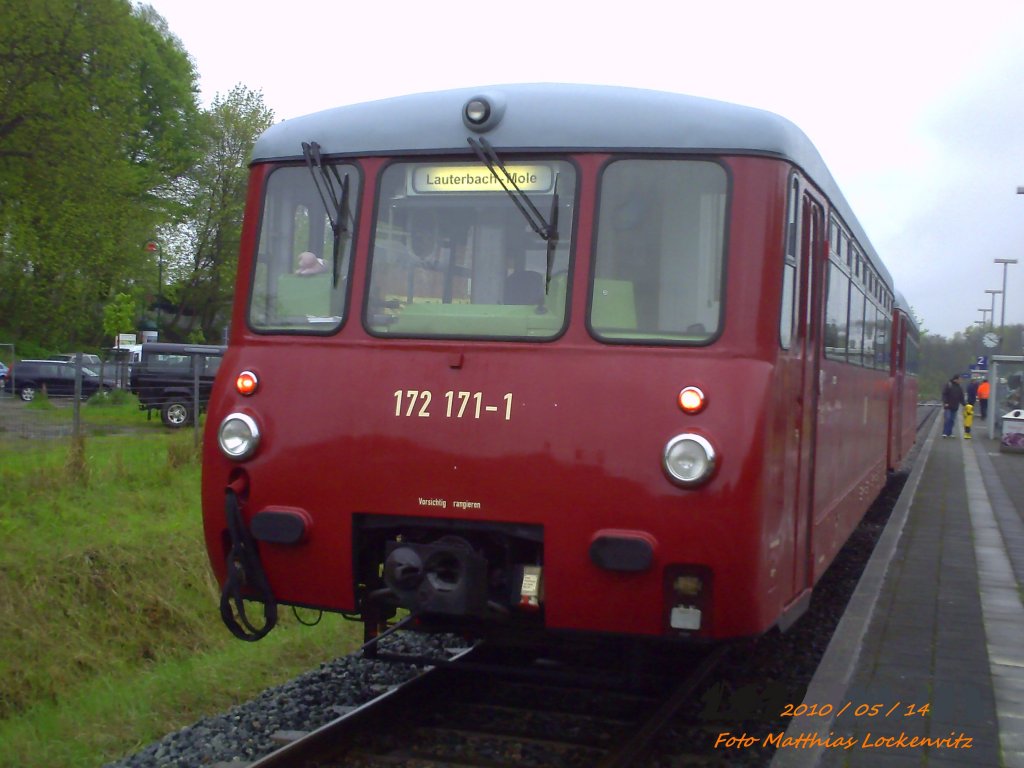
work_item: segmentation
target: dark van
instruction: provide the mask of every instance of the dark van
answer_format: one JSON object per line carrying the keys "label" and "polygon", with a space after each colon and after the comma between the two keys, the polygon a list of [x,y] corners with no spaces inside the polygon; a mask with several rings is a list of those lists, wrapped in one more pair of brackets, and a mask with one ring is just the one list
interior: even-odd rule
{"label": "dark van", "polygon": [[[73,396],[75,391],[75,379],[76,367],[74,363],[51,360],[22,360],[14,363],[11,370],[3,380],[3,387],[10,392],[16,392],[25,402],[33,400],[38,392],[45,391],[48,396]],[[100,391],[109,392],[115,384],[112,380],[101,380],[99,374],[90,368],[83,366],[81,380],[81,395],[83,399],[88,398]]]}
{"label": "dark van", "polygon": [[141,409],[149,415],[155,410],[159,410],[163,423],[169,428],[177,428],[193,423],[195,419],[196,401],[195,385],[198,378],[198,404],[200,413],[205,410],[216,375],[226,348],[222,346],[152,342],[141,345],[141,359],[131,365],[130,391],[138,396]]}

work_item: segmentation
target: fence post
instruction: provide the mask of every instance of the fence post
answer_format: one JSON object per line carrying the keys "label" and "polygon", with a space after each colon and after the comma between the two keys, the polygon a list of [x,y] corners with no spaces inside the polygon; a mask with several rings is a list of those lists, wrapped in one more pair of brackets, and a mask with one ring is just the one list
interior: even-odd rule
{"label": "fence post", "polygon": [[73,438],[77,440],[80,434],[80,401],[82,393],[82,368],[83,360],[81,352],[76,352],[74,361],[75,369],[75,376],[73,394]]}
{"label": "fence post", "polygon": [[201,354],[193,357],[193,419],[194,441],[194,446],[198,451],[199,443],[200,400],[200,370],[205,368],[206,354]]}

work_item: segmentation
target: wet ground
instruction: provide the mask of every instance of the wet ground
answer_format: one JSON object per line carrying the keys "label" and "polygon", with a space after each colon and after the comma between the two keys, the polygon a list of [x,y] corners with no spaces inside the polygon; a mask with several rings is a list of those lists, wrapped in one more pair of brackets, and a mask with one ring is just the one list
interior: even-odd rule
{"label": "wet ground", "polygon": [[[31,406],[15,396],[0,393],[0,441],[9,440],[66,439],[72,436],[74,428],[72,415],[73,401],[69,398],[50,398],[53,409],[42,409]],[[154,431],[154,423],[146,421],[145,413],[139,412],[137,424],[122,424],[116,425],[91,423],[83,407],[79,425],[86,435],[115,434],[131,434]],[[67,412],[55,414],[54,409]]]}

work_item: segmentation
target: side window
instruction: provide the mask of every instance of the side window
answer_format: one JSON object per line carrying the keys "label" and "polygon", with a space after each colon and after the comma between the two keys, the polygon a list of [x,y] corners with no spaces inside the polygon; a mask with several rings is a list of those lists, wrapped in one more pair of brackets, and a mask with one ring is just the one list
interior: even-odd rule
{"label": "side window", "polygon": [[865,297],[863,291],[857,283],[853,281],[850,292],[849,329],[848,348],[848,362],[858,365],[863,365],[864,322],[865,314]]}
{"label": "side window", "polygon": [[862,363],[865,367],[874,368],[875,360],[875,341],[877,325],[877,311],[870,292],[866,297],[865,303],[864,326],[864,333]]}
{"label": "side window", "polygon": [[596,260],[589,321],[595,337],[625,341],[703,342],[716,334],[720,324],[728,179],[725,171],[717,162],[667,159],[630,159],[611,162],[603,171],[596,246]]}
{"label": "side window", "polygon": [[[356,167],[344,164],[332,165],[327,173],[333,193],[340,201],[346,189],[343,211],[328,210],[315,182],[328,183],[320,177],[314,177],[305,166],[278,168],[268,177],[263,205],[248,315],[249,325],[257,331],[330,332],[339,326],[345,313],[346,289],[354,227],[354,207],[359,194],[359,174]],[[335,245],[332,217],[339,219],[338,264],[334,264]]]}
{"label": "side window", "polygon": [[190,357],[185,355],[165,354],[158,354],[149,358],[148,369],[152,371],[157,371],[169,373],[188,373],[191,369],[191,364]]}
{"label": "side window", "polygon": [[850,280],[848,275],[839,263],[830,260],[829,266],[824,343],[826,358],[845,361],[847,357],[847,338]]}
{"label": "side window", "polygon": [[878,327],[875,348],[876,352],[875,367],[884,370],[888,370],[890,366],[891,340],[890,332],[891,330],[891,321],[889,317],[883,310],[878,309]]}
{"label": "side window", "polygon": [[214,376],[219,369],[222,357],[217,355],[206,356],[203,374],[207,376]]}
{"label": "side window", "polygon": [[796,290],[798,267],[799,218],[800,204],[799,183],[795,176],[791,181],[788,204],[783,272],[782,297],[779,331],[780,344],[783,349],[789,349],[792,343],[794,328]]}

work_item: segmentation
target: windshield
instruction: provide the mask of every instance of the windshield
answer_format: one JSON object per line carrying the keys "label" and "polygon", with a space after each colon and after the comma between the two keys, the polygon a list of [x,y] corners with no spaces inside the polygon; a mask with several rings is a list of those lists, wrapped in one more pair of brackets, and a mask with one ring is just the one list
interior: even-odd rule
{"label": "windshield", "polygon": [[[333,331],[339,326],[345,314],[346,288],[350,261],[352,214],[349,208],[342,212],[348,231],[339,231],[339,265],[334,269],[335,237],[323,199],[314,182],[316,171],[303,166],[276,169],[269,177],[264,201],[249,310],[249,323],[255,330],[313,332]],[[354,166],[338,164],[338,179],[348,179],[350,200],[358,199],[359,177]]]}
{"label": "windshield", "polygon": [[707,161],[660,159],[629,159],[609,163],[602,176],[595,271],[589,322],[595,335],[606,340],[649,342],[704,343],[718,333],[721,311],[727,183],[726,173],[720,165]]}
{"label": "windshield", "polygon": [[[559,334],[564,326],[570,241],[576,190],[575,170],[567,161],[507,159],[505,168],[514,176],[517,185],[549,222],[558,221],[559,237],[546,241],[505,191],[489,169],[480,163],[400,163],[389,166],[383,174],[371,261],[371,278],[366,320],[370,333],[385,336],[549,339]],[[558,214],[552,215],[557,200]]]}

